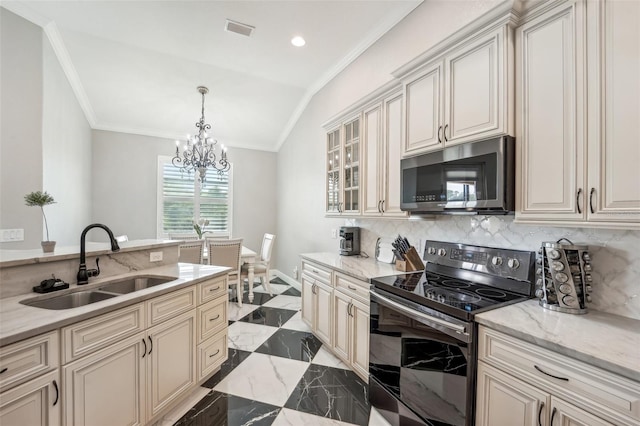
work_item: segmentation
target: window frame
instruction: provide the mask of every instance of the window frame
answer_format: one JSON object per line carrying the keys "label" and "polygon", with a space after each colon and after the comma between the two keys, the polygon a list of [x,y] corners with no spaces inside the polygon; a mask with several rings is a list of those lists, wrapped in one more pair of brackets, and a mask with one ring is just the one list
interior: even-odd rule
{"label": "window frame", "polygon": [[[165,164],[172,164],[172,156],[159,155],[157,162],[157,178],[156,183],[157,193],[156,216],[156,235],[158,239],[169,239],[169,234],[164,232],[163,220],[164,204],[163,189],[164,175],[163,168]],[[227,237],[231,238],[233,226],[233,164],[230,163],[230,168],[228,172],[228,199],[227,203],[228,207],[228,232],[217,232],[207,231],[207,236],[218,237]],[[194,179],[194,218],[198,220],[200,212],[199,193],[195,191],[197,185],[199,185],[197,179]],[[215,171],[208,171],[208,173],[215,173]]]}

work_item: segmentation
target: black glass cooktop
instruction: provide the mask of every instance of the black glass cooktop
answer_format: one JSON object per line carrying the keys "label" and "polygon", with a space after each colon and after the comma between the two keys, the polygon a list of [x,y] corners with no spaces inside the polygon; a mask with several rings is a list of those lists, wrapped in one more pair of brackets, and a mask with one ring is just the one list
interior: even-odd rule
{"label": "black glass cooktop", "polygon": [[453,314],[459,317],[470,317],[470,313],[477,313],[507,304],[513,303],[527,299],[528,297],[501,289],[471,281],[427,271],[372,279],[374,286],[394,293],[412,300],[418,303]]}

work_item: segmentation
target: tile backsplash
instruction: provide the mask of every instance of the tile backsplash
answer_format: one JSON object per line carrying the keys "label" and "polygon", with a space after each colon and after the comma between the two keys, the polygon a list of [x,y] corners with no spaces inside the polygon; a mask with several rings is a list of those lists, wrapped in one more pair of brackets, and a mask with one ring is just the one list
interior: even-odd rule
{"label": "tile backsplash", "polygon": [[593,228],[568,228],[525,225],[514,223],[513,216],[442,216],[432,220],[401,220],[355,219],[347,220],[347,225],[361,227],[361,248],[370,255],[374,253],[377,237],[395,237],[398,233],[407,237],[412,245],[422,250],[426,239],[464,243],[485,246],[501,247],[537,251],[543,241],[555,241],[564,237],[576,244],[587,244],[592,255],[593,275],[594,280],[592,296],[593,301],[588,308],[612,313],[640,320],[640,231]]}

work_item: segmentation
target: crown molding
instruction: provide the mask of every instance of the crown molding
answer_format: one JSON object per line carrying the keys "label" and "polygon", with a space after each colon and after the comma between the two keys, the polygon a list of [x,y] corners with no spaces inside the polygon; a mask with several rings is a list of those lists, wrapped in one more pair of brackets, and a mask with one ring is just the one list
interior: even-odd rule
{"label": "crown molding", "polygon": [[78,74],[73,64],[67,49],[57,27],[56,23],[52,21],[47,24],[43,29],[66,76],[80,106],[84,113],[85,117],[92,128],[96,125],[97,120],[93,109],[87,96]]}
{"label": "crown molding", "polygon": [[391,15],[376,27],[351,51],[325,73],[308,88],[301,100],[295,109],[277,141],[275,149],[279,151],[314,95],[318,92],[365,51],[421,4],[425,0],[416,0],[418,1],[408,3],[406,8],[397,14]]}
{"label": "crown molding", "polygon": [[[171,141],[173,145],[175,140],[185,140],[185,134],[178,134],[170,132],[166,132],[141,128],[124,127],[112,124],[107,124],[97,123],[91,128],[95,130],[137,135],[155,138],[164,139]],[[270,152],[278,152],[273,146],[269,147],[259,146],[255,144],[247,143],[239,141],[233,141],[217,139],[218,142],[230,148],[238,148],[247,149]]]}

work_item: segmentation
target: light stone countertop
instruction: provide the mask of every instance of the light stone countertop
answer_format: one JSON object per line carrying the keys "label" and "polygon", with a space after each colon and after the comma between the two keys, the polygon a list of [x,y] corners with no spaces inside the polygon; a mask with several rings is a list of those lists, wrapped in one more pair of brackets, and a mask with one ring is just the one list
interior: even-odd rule
{"label": "light stone countertop", "polygon": [[478,314],[474,318],[479,323],[496,330],[604,369],[636,381],[640,381],[640,320],[615,315],[591,310],[585,315],[568,314],[544,309],[539,305],[537,300],[530,300]]}
{"label": "light stone countertop", "polygon": [[[0,249],[0,268],[5,267],[34,264],[79,258],[80,246],[70,246],[56,247],[54,253],[43,253],[41,248],[36,249],[16,250]],[[179,245],[182,241],[172,240],[168,240],[147,239],[133,241],[119,242],[120,249],[119,253],[148,249],[161,248]],[[110,243],[86,242],[85,250],[87,257],[112,253]]]}
{"label": "light stone countertop", "polygon": [[384,276],[403,274],[404,272],[397,270],[394,264],[379,262],[373,257],[365,258],[358,256],[342,256],[336,253],[322,252],[318,253],[306,253],[299,255],[304,259],[312,261],[343,273],[357,279],[368,282],[373,278]]}
{"label": "light stone countertop", "polygon": [[[43,295],[32,293],[0,299],[0,347],[80,321],[140,302],[145,300],[186,287],[216,276],[223,275],[229,268],[223,267],[182,263],[162,266],[109,277],[92,279],[90,283],[82,286],[72,285],[69,290],[64,290]],[[76,308],[61,310],[52,310],[27,306],[19,303],[22,300],[37,298],[50,298],[78,290],[90,290],[98,288],[107,282],[140,275],[168,276],[176,279],[167,283],[121,295],[102,301]]]}

